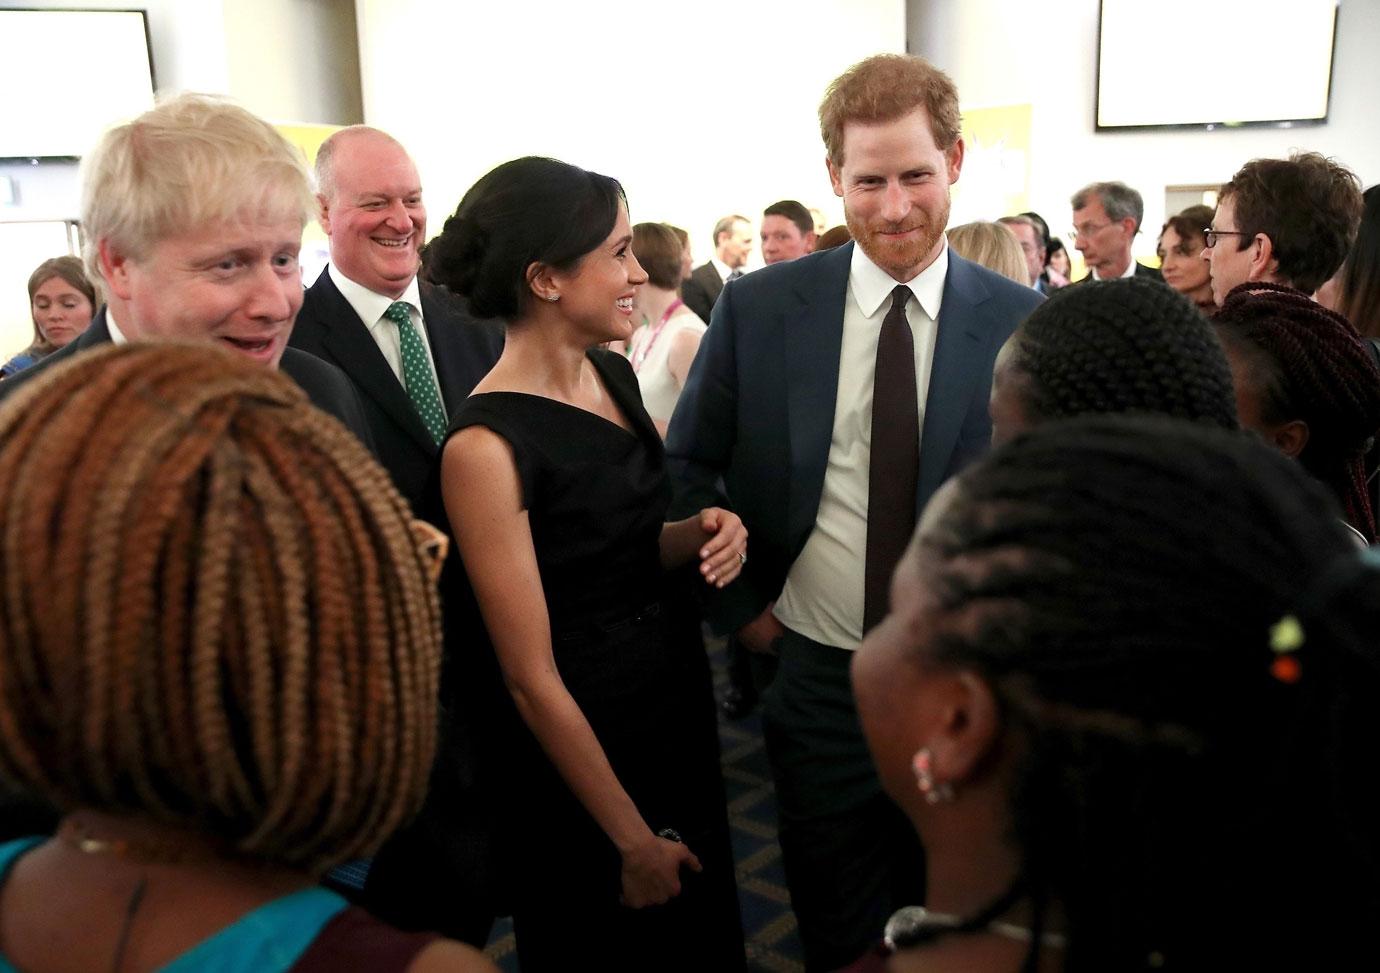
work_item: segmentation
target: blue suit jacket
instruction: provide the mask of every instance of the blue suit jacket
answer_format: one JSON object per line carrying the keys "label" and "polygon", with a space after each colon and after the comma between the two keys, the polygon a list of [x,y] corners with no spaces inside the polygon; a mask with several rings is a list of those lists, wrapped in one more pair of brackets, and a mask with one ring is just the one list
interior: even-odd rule
{"label": "blue suit jacket", "polygon": [[[854,244],[758,270],[724,287],[670,424],[667,442],[668,465],[676,487],[676,510],[681,516],[716,503],[736,510],[749,530],[749,560],[741,579],[715,595],[710,617],[719,631],[734,630],[758,615],[776,597],[815,524],[831,443],[848,279]],[[939,486],[990,447],[991,428],[988,405],[994,358],[1007,337],[1042,298],[1034,291],[961,258],[950,250],[923,426],[916,502],[917,514]]]}

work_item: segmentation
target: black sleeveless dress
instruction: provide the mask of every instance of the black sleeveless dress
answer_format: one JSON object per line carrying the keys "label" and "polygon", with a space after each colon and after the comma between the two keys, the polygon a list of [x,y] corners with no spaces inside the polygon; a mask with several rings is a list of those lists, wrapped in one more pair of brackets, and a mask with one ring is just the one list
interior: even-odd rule
{"label": "black sleeveless dress", "polygon": [[[666,905],[632,911],[620,905],[622,858],[567,787],[511,704],[460,560],[452,555],[442,587],[447,616],[447,657],[443,691],[472,740],[476,788],[489,809],[494,870],[513,913],[520,963],[525,973],[557,968],[742,970],[744,959],[709,671],[705,654],[666,602],[671,588],[659,561],[659,537],[671,497],[660,438],[642,405],[634,373],[623,357],[597,349],[588,356],[634,431],[559,401],[524,393],[498,392],[471,395],[452,423],[451,433],[478,424],[501,436],[512,448],[547,604],[555,663],[566,687],[591,725],[615,773],[653,831],[672,827],[705,866],[702,875],[682,870],[683,893]],[[438,484],[421,514],[445,524]]]}

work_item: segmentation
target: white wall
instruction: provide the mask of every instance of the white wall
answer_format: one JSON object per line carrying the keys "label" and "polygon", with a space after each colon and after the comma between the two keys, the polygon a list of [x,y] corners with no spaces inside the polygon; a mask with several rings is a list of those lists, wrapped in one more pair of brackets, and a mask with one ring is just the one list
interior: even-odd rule
{"label": "white wall", "polygon": [[666,220],[688,229],[697,261],[709,257],[711,228],[718,217],[737,210],[757,221],[766,204],[793,197],[841,222],[841,210],[829,187],[815,113],[826,84],[852,62],[875,52],[904,50],[904,0],[701,0],[692,6],[651,0],[633,6],[622,0],[513,0],[485,5],[434,0],[356,0],[365,113],[368,122],[392,132],[413,152],[423,176],[433,235],[475,179],[500,162],[527,154],[548,154],[619,178],[627,189],[633,221]]}
{"label": "white wall", "polygon": [[[1050,222],[1053,233],[1066,237],[1070,219],[1069,196],[1081,186],[1096,180],[1120,179],[1137,188],[1146,199],[1145,230],[1137,240],[1137,254],[1153,254],[1156,234],[1164,219],[1166,185],[1221,184],[1251,157],[1284,157],[1294,147],[1320,151],[1352,167],[1367,186],[1380,180],[1380,126],[1374,122],[1380,89],[1380,3],[1375,0],[1343,0],[1339,18],[1329,121],[1324,125],[1192,132],[1095,133],[1094,118],[1098,0],[912,0],[907,23],[911,50],[932,60],[955,78],[965,108],[1027,103],[1032,105],[1030,202]],[[1143,73],[1148,86],[1163,72],[1189,72],[1203,77],[1203,83],[1270,84],[1270,65],[1209,65],[1215,49],[1211,38],[1193,38],[1191,24],[1184,24],[1183,43],[1177,51],[1144,51]],[[1287,0],[1261,0],[1261,17],[1277,17],[1281,30],[1288,30]],[[1001,213],[965,213],[955,205],[955,220],[998,217]]]}
{"label": "white wall", "polygon": [[250,110],[276,122],[351,124],[363,121],[357,44],[353,4],[346,0],[224,0],[225,47],[228,64],[228,91]]}

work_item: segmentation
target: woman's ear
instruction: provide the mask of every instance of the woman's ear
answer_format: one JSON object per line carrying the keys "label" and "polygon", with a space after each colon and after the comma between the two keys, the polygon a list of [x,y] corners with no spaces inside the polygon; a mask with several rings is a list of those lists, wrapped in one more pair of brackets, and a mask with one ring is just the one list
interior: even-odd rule
{"label": "woman's ear", "polygon": [[1274,427],[1270,433],[1270,438],[1274,445],[1286,455],[1292,458],[1298,458],[1306,447],[1311,433],[1306,422],[1302,420],[1293,420]]}
{"label": "woman's ear", "polygon": [[934,733],[930,736],[927,746],[932,756],[935,777],[961,794],[965,782],[972,780],[988,760],[1001,735],[1001,717],[999,704],[990,686],[977,674],[971,671],[957,671],[948,678],[940,701]]}
{"label": "woman's ear", "polygon": [[548,266],[539,262],[534,262],[526,269],[526,279],[529,288],[536,298],[542,301],[554,303],[560,300],[560,284],[551,270]]}

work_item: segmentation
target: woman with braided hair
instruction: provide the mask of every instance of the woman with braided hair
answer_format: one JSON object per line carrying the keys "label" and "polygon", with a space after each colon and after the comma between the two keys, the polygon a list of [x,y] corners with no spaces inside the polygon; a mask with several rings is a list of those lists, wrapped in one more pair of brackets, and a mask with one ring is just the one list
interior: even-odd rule
{"label": "woman with braided hair", "polygon": [[56,837],[20,839],[0,846],[0,969],[44,973],[213,969],[233,973],[366,969],[379,971],[492,970],[470,947],[391,929],[316,884],[326,868],[370,853],[421,804],[434,749],[440,641],[439,610],[430,575],[439,549],[422,547],[406,504],[361,444],[338,422],[314,408],[291,380],[235,353],[199,346],[140,344],[89,351],[46,371],[5,403],[0,418],[0,778],[62,811]]}
{"label": "woman with braided hair", "polygon": [[1230,369],[1208,323],[1185,297],[1156,281],[1130,277],[1062,289],[1032,311],[999,352],[994,371],[990,406],[994,442],[1000,444],[1039,422],[1087,414],[1110,413],[1153,413],[1237,428]]}
{"label": "woman with braided hair", "polygon": [[1359,335],[1344,317],[1316,303],[1305,293],[1283,285],[1257,281],[1231,290],[1213,323],[1232,368],[1240,421],[1324,483],[1340,502],[1347,522],[1368,545],[1376,539],[1376,526],[1367,486],[1366,454],[1380,425],[1380,370]]}
{"label": "woman with braided hair", "polygon": [[948,972],[1371,969],[1380,959],[1372,932],[1380,906],[1380,781],[1372,771],[1380,714],[1380,558],[1355,550],[1326,493],[1294,464],[1245,435],[1155,416],[1089,416],[1040,427],[1002,447],[935,496],[893,580],[891,615],[868,636],[853,662],[854,689],[863,725],[886,790],[912,820],[927,849],[927,908],[903,910],[887,925],[888,946],[857,968]]}

